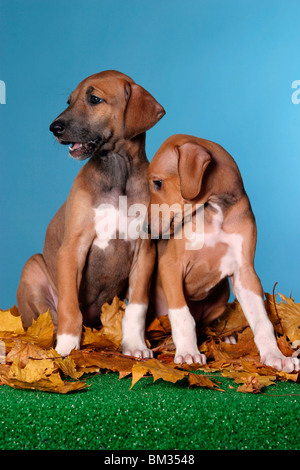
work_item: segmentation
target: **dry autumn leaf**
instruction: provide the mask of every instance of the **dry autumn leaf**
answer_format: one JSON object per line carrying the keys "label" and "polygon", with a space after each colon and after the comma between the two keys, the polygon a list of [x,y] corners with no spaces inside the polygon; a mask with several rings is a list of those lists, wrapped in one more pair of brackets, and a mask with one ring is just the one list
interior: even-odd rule
{"label": "dry autumn leaf", "polygon": [[54,327],[49,310],[48,311],[40,315],[37,320],[33,320],[32,325],[27,329],[26,334],[23,339],[28,340],[37,344],[43,348],[47,349],[53,345],[53,341]]}
{"label": "dry autumn leaf", "polygon": [[97,372],[101,369],[110,370],[110,371],[119,372],[120,378],[124,377],[130,374],[132,370],[133,365],[137,363],[136,359],[123,355],[117,352],[104,352],[89,350],[83,350],[77,351],[75,350],[71,352],[71,356],[77,366],[81,368],[86,373]]}
{"label": "dry autumn leaf", "polygon": [[100,316],[102,327],[101,331],[105,336],[109,340],[114,343],[116,347],[120,346],[122,339],[122,321],[125,311],[126,306],[126,302],[121,300],[117,297],[115,297],[110,305],[106,302],[102,307],[102,312]]}
{"label": "dry autumn leaf", "polygon": [[261,390],[265,385],[261,383],[261,382],[257,377],[251,376],[249,377],[248,377],[242,385],[238,387],[237,392],[248,393],[259,393]]}
{"label": "dry autumn leaf", "polygon": [[173,366],[167,365],[161,362],[156,359],[151,359],[144,362],[140,362],[133,365],[132,372],[132,382],[131,389],[145,374],[150,373],[153,377],[155,382],[160,378],[166,381],[170,382],[175,383],[179,380],[182,380],[189,373],[187,372],[178,370]]}
{"label": "dry autumn leaf", "polygon": [[104,350],[114,350],[117,348],[116,343],[110,340],[104,333],[103,328],[101,331],[87,327],[84,327],[81,343],[81,348],[88,348]]}
{"label": "dry autumn leaf", "polygon": [[24,331],[24,330],[21,318],[22,317],[14,315],[11,310],[5,310],[7,311],[0,310],[0,336],[2,336],[1,332],[9,332],[13,334],[14,335],[19,335],[25,332]]}
{"label": "dry autumn leaf", "polygon": [[241,308],[237,300],[229,304],[228,304],[224,312],[221,317],[216,320],[212,325],[205,327],[204,331],[207,336],[222,338],[232,335],[237,332],[242,332],[244,328],[249,326]]}
{"label": "dry autumn leaf", "polygon": [[279,319],[280,325],[283,331],[279,331],[287,336],[291,343],[295,343],[299,344],[300,340],[300,304],[295,303],[293,299],[287,297],[282,294],[278,293],[281,299],[281,303],[274,302],[274,298],[268,294],[266,294],[267,300],[268,298],[269,308],[271,312],[274,317]]}
{"label": "dry autumn leaf", "polygon": [[63,381],[54,362],[47,359],[37,360],[31,359],[24,368],[21,368],[17,358],[15,358],[10,368],[5,371],[0,371],[1,375],[1,379],[5,384],[17,389],[35,389],[58,393],[66,393],[84,388],[86,387],[85,382],[75,381],[77,382],[69,382]]}
{"label": "dry autumn leaf", "polygon": [[213,389],[220,391],[225,391],[219,387],[217,383],[213,382],[210,378],[206,376],[201,374],[189,373],[188,378],[190,386],[199,386],[204,388]]}
{"label": "dry autumn leaf", "polygon": [[159,379],[161,379],[168,382],[175,383],[187,377],[190,386],[195,386],[218,390],[223,391],[220,387],[207,376],[193,373],[186,370],[179,370],[175,367],[174,362],[172,365],[164,363],[155,359],[151,359],[144,362],[140,362],[134,365],[132,369],[132,383],[131,388],[143,377],[147,374],[151,374],[153,376],[154,382]]}
{"label": "dry autumn leaf", "polygon": [[37,359],[54,358],[57,353],[52,348],[50,351],[42,348],[38,345],[34,343],[30,343],[23,340],[15,340],[15,345],[7,355],[6,360],[7,363],[12,363],[16,357],[19,361],[19,364],[21,368],[26,366],[30,359]]}
{"label": "dry autumn leaf", "polygon": [[[148,360],[138,360],[119,353],[122,336],[122,319],[124,314],[126,303],[115,297],[112,303],[103,305],[101,316],[102,325],[100,329],[84,327],[80,351],[73,350],[67,358],[61,358],[54,349],[54,329],[49,312],[41,314],[29,329],[24,328],[16,306],[6,311],[0,311],[0,338],[5,346],[5,364],[0,364],[0,385],[5,384],[15,388],[36,389],[58,393],[67,393],[85,388],[87,384],[79,379],[85,374],[95,374],[103,370],[117,372],[121,378],[132,375],[131,389],[144,375],[152,375],[155,382],[158,378],[173,383],[185,379],[184,383],[191,387],[198,386],[220,391],[223,389],[207,375],[219,371],[225,377],[231,379],[240,384],[238,392],[259,393],[266,387],[280,381],[298,381],[300,373],[294,373],[279,372],[261,364],[251,331],[237,301],[229,304],[220,319],[199,334],[199,350],[207,355],[208,362],[206,366],[174,364],[175,347],[172,338],[169,317],[165,316],[154,319],[146,330],[147,341],[157,358]],[[278,336],[277,341],[282,352],[287,355],[294,354],[294,347],[299,341],[300,321],[299,304],[279,293],[282,302],[277,303],[274,296],[266,294],[265,305]],[[227,335],[233,335],[237,342],[234,346],[224,341]],[[208,336],[205,340],[203,333]]]}

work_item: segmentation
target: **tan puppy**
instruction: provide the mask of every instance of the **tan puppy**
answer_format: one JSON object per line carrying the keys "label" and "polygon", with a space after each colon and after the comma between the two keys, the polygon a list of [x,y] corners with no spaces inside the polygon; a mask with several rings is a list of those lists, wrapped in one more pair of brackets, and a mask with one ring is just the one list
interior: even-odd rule
{"label": "tan puppy", "polygon": [[[81,82],[69,97],[67,109],[54,120],[49,128],[61,144],[69,145],[70,155],[79,160],[90,158],[76,177],[67,200],[54,216],[47,229],[43,253],[32,256],[24,267],[17,293],[17,302],[24,322],[28,325],[42,313],[49,309],[54,323],[57,328],[57,351],[64,357],[74,348],[79,348],[83,322],[92,326],[98,319],[103,303],[111,301],[115,295],[121,295],[126,288],[134,252],[135,240],[122,233],[122,239],[114,224],[117,220],[127,221],[127,213],[120,212],[119,197],[127,197],[127,204],[141,203],[148,204],[149,196],[147,175],[148,163],[145,152],[145,131],[151,128],[165,114],[164,110],[150,94],[126,75],[115,71],[106,71],[91,76]],[[108,215],[107,228],[101,222]]]}
{"label": "tan puppy", "polygon": [[[253,331],[255,340],[262,362],[279,370],[300,370],[300,360],[292,357],[285,357],[278,348],[272,325],[265,310],[261,283],[254,269],[254,259],[256,244],[256,224],[240,173],[234,160],[221,146],[206,140],[186,135],[174,135],[166,140],[155,155],[149,166],[149,178],[151,195],[148,216],[149,230],[152,238],[161,237],[157,244],[158,262],[154,301],[158,314],[169,314],[176,351],[175,362],[206,363],[206,358],[198,350],[195,326],[197,322],[210,323],[222,314],[229,298],[229,277],[234,292]],[[154,270],[153,254],[148,262],[140,263],[139,272],[130,282],[131,296],[123,322],[123,353],[149,357],[153,354],[148,349],[144,340],[145,315],[147,310],[151,277],[148,273]],[[149,241],[143,244],[149,252],[153,252],[153,242]]]}

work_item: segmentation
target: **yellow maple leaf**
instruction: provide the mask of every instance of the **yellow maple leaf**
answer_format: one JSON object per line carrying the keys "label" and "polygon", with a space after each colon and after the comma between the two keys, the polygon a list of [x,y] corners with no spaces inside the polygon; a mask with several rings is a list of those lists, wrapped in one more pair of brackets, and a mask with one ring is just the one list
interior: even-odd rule
{"label": "yellow maple leaf", "polygon": [[279,314],[284,331],[284,332],[292,343],[300,340],[300,303],[295,303],[293,299],[285,296],[279,293],[279,295],[282,300],[277,306],[277,310]]}
{"label": "yellow maple leaf", "polygon": [[122,339],[122,321],[125,311],[126,306],[126,302],[121,300],[116,296],[113,300],[111,304],[105,303],[102,307],[102,312],[100,318],[103,326],[101,332],[112,342],[118,347],[120,346]]}
{"label": "yellow maple leaf", "polygon": [[154,382],[160,378],[166,381],[170,382],[175,383],[179,380],[182,380],[189,372],[177,370],[174,366],[167,365],[161,362],[156,359],[151,359],[144,362],[140,362],[133,365],[132,370],[132,382],[131,389],[135,384],[136,382],[142,378],[145,374],[149,373],[153,376]]}
{"label": "yellow maple leaf", "polygon": [[23,389],[36,389],[50,392],[61,393],[66,393],[84,388],[86,386],[85,382],[75,381],[77,382],[69,382],[63,381],[58,371],[57,366],[54,361],[46,359],[37,360],[33,359],[29,360],[25,367],[21,369],[17,356],[11,366],[7,366],[0,368],[0,378],[4,384],[8,385],[14,388]]}
{"label": "yellow maple leaf", "polygon": [[60,357],[57,357],[54,361],[54,362],[59,368],[63,373],[65,375],[77,380],[78,379],[83,375],[85,371],[83,367],[78,367],[72,357],[69,355],[64,359]]}
{"label": "yellow maple leaf", "polygon": [[20,367],[22,368],[26,366],[30,359],[39,359],[52,358],[52,359],[58,355],[55,350],[51,349],[50,350],[46,350],[42,348],[38,345],[34,343],[23,341],[16,338],[14,347],[9,352],[6,357],[6,363],[12,363],[16,357],[19,362]]}
{"label": "yellow maple leaf", "polygon": [[46,349],[52,346],[54,341],[54,327],[51,316],[49,310],[46,313],[40,314],[36,321],[34,319],[32,325],[27,329],[26,333],[23,338],[25,340],[32,341],[38,344],[42,347]]}
{"label": "yellow maple leaf", "polygon": [[13,314],[11,310],[0,310],[0,332],[10,332],[14,334],[14,335],[18,335],[24,333],[24,330],[22,322],[21,317],[20,315]]}
{"label": "yellow maple leaf", "polygon": [[83,347],[87,347],[97,349],[102,349],[113,350],[117,349],[115,343],[108,339],[106,335],[104,333],[103,329],[99,331],[100,330],[93,329],[88,327],[84,327],[84,331],[82,336],[81,345]]}
{"label": "yellow maple leaf", "polygon": [[51,375],[55,371],[57,371],[57,367],[53,361],[46,359],[37,360],[33,359],[29,359],[27,364],[22,368],[19,363],[19,359],[15,357],[9,371],[8,377],[17,379],[17,380],[29,383],[36,382],[41,379]]}

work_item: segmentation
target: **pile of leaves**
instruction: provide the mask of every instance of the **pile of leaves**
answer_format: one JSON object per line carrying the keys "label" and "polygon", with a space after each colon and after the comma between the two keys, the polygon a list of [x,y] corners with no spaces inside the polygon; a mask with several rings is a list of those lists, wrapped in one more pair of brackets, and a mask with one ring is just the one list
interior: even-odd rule
{"label": "pile of leaves", "polygon": [[[251,330],[237,301],[228,305],[222,316],[210,326],[198,331],[199,350],[207,356],[207,363],[204,367],[196,364],[174,364],[175,348],[172,339],[170,324],[167,316],[155,318],[147,328],[146,335],[147,341],[154,354],[154,359],[143,360],[121,355],[120,347],[122,338],[122,321],[127,303],[116,296],[111,305],[105,304],[100,315],[102,328],[96,330],[84,326],[80,350],[73,350],[67,358],[61,358],[54,348],[55,342],[54,327],[49,312],[41,314],[31,327],[25,329],[16,306],[6,311],[0,310],[0,384],[20,389],[36,389],[49,392],[64,393],[77,391],[88,387],[87,379],[93,375],[112,371],[119,373],[119,378],[131,377],[131,389],[143,376],[152,375],[155,382],[158,378],[173,383],[183,380],[188,387],[197,386],[223,391],[217,378],[219,376],[230,378],[239,385],[237,392],[260,393],[262,389],[279,381],[299,381],[299,372],[287,373],[278,371],[261,363]],[[266,294],[265,306],[275,331],[279,347],[286,356],[296,355],[300,350],[300,304],[296,304],[293,299],[278,293],[280,300],[279,304],[274,295]],[[237,344],[226,343],[225,337],[234,336]]]}

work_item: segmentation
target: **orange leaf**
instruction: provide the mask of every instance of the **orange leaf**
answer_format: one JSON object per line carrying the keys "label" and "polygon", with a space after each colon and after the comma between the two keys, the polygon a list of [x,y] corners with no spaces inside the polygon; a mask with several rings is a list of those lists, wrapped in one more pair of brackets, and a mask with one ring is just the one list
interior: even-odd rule
{"label": "orange leaf", "polygon": [[40,359],[51,358],[55,357],[56,351],[52,350],[46,350],[37,345],[33,343],[29,343],[16,339],[15,345],[7,355],[6,362],[10,363],[14,361],[16,357],[19,361],[20,368],[24,368],[30,359]]}
{"label": "orange leaf", "polygon": [[123,377],[131,373],[133,365],[137,363],[136,359],[123,355],[117,352],[106,352],[83,350],[79,351],[75,350],[71,352],[71,356],[73,359],[76,365],[82,367],[85,372],[97,372],[101,369],[104,369],[117,372]]}
{"label": "orange leaf", "polygon": [[113,350],[117,349],[115,343],[108,339],[106,335],[103,332],[103,330],[100,331],[95,329],[92,329],[88,327],[84,327],[84,331],[82,336],[81,345],[83,347],[85,347],[104,350],[105,349]]}
{"label": "orange leaf", "polygon": [[188,372],[180,371],[168,365],[164,364],[156,359],[151,359],[144,362],[139,362],[135,364],[132,369],[132,382],[131,389],[145,374],[150,373],[153,377],[155,381],[161,378],[165,381],[175,383],[179,380],[181,380],[188,375]]}
{"label": "orange leaf", "polygon": [[118,347],[120,346],[122,339],[122,321],[125,311],[126,306],[126,302],[121,300],[116,296],[113,300],[111,304],[105,303],[102,307],[102,312],[100,317],[103,327],[101,331],[106,337],[106,338],[112,342]]}
{"label": "orange leaf", "polygon": [[256,377],[251,376],[249,377],[248,377],[244,384],[238,387],[237,392],[248,393],[259,393],[264,386]]}
{"label": "orange leaf", "polygon": [[201,374],[189,373],[188,377],[190,386],[198,386],[211,389],[215,389],[219,391],[224,391],[223,389],[219,388],[219,386],[207,377],[206,376]]}

